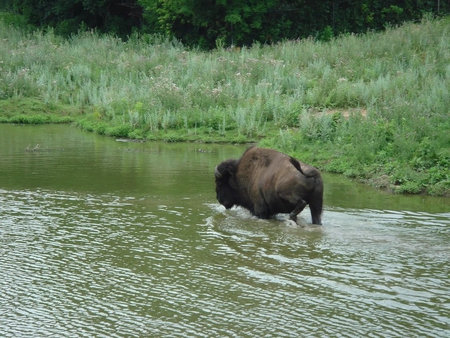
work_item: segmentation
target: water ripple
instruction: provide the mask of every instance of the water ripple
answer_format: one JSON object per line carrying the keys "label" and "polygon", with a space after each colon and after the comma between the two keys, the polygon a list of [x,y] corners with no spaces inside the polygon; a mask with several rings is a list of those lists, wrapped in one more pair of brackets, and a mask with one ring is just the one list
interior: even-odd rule
{"label": "water ripple", "polygon": [[450,300],[449,263],[450,215],[374,210],[328,209],[324,215],[324,227],[296,227],[282,217],[272,220],[258,220],[240,208],[227,211],[215,204],[196,205],[196,201],[186,200],[175,206],[162,198],[140,198],[45,191],[0,191],[0,255],[0,335],[6,337],[26,336],[41,337],[127,337],[131,336],[154,337],[319,337],[403,337],[407,336],[446,337],[450,332]]}

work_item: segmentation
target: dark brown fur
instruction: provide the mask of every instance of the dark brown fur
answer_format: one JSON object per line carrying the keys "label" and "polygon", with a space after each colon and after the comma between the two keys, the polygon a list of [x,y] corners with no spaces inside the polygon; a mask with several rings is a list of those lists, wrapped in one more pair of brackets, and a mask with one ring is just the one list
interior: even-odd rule
{"label": "dark brown fur", "polygon": [[271,149],[252,147],[245,151],[241,159],[231,159],[224,161],[217,166],[215,171],[216,191],[218,201],[228,209],[235,205],[241,206],[247,209],[256,216],[262,218],[268,218],[279,213],[289,213],[292,220],[296,221],[298,214],[309,204],[313,224],[321,224],[321,218],[323,203],[323,183],[320,172],[315,168],[299,161],[287,155]]}

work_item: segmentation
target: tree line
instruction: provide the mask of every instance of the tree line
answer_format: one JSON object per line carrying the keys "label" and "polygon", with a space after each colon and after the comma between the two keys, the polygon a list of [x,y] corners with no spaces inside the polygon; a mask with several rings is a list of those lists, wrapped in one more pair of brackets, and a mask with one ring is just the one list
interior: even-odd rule
{"label": "tree line", "polygon": [[450,13],[450,0],[337,0],[321,1],[299,0],[38,0],[0,0],[0,9],[24,16],[28,23],[39,28],[52,27],[57,34],[68,36],[81,30],[94,29],[102,33],[110,33],[125,38],[133,34],[163,34],[176,38],[188,46],[197,46],[206,49],[220,47],[250,45],[254,43],[274,43],[279,41],[312,37],[323,40],[328,40],[337,35],[344,33],[363,33],[369,30],[380,30],[389,25],[397,25],[407,21],[419,20],[427,13],[438,15]]}

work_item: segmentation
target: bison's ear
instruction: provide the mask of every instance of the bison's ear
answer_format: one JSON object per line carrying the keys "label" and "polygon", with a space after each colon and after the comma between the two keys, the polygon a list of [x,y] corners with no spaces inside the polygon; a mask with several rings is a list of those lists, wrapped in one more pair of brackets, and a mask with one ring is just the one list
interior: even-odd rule
{"label": "bison's ear", "polygon": [[228,160],[219,164],[215,169],[215,177],[218,179],[224,180],[228,180],[230,176],[232,176],[236,173],[237,167],[237,161],[235,160]]}

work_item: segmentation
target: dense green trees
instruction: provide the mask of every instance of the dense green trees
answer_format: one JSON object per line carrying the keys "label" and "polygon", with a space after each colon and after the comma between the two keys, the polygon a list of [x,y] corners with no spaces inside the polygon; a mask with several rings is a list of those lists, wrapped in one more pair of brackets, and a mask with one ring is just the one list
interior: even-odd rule
{"label": "dense green trees", "polygon": [[71,34],[81,29],[94,28],[101,32],[109,32],[125,37],[133,32],[146,33],[162,33],[175,37],[188,45],[212,48],[217,46],[250,45],[255,42],[270,43],[286,39],[296,39],[311,36],[326,40],[338,34],[348,32],[365,32],[370,29],[381,29],[387,25],[397,24],[404,21],[420,19],[426,13],[450,13],[450,0],[337,0],[319,1],[297,0],[39,0],[0,0],[0,8],[12,10],[25,16],[30,24],[40,27],[54,26],[56,32],[65,35]]}
{"label": "dense green trees", "polygon": [[142,18],[142,7],[138,4],[136,0],[41,0],[37,1],[33,0],[2,0],[3,6],[6,10],[11,10],[26,17],[29,23],[38,27],[54,27],[56,32],[63,35],[68,35],[76,32],[81,29],[91,28],[95,28],[102,32],[107,32],[119,35],[128,35],[134,27],[140,27]]}
{"label": "dense green trees", "polygon": [[235,45],[249,45],[256,41],[262,43],[270,43],[286,39],[296,39],[311,36],[326,40],[337,34],[348,32],[364,33],[369,29],[382,29],[387,25],[397,24],[404,21],[420,19],[427,12],[434,13],[448,11],[450,7],[450,1],[426,0],[341,0],[319,1],[295,0],[137,0],[144,7],[144,16],[147,22],[153,22],[152,27],[156,27],[190,45],[198,45],[209,48],[214,47],[218,44],[226,46]]}

